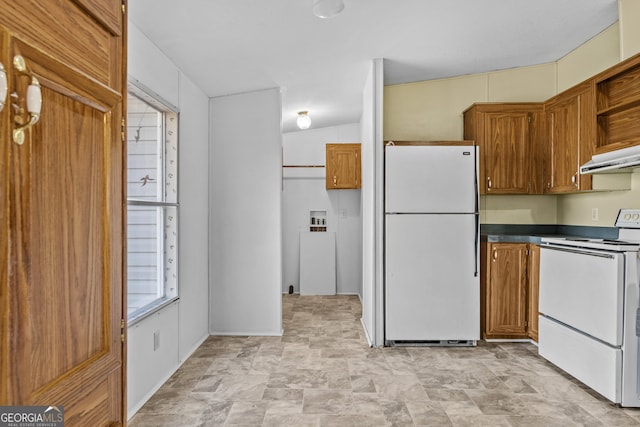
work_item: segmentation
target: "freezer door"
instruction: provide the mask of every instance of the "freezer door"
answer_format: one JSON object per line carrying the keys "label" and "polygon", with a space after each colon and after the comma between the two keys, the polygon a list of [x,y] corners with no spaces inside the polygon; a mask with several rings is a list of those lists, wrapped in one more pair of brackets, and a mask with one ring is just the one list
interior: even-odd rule
{"label": "freezer door", "polygon": [[477,188],[476,147],[472,146],[388,146],[385,150],[385,193],[386,212],[391,213],[472,213],[476,211],[477,203]]}
{"label": "freezer door", "polygon": [[479,340],[480,315],[479,278],[475,273],[476,255],[475,216],[468,214],[446,215],[433,214],[425,215],[404,214],[400,215],[386,215],[385,262],[385,340],[405,341]]}

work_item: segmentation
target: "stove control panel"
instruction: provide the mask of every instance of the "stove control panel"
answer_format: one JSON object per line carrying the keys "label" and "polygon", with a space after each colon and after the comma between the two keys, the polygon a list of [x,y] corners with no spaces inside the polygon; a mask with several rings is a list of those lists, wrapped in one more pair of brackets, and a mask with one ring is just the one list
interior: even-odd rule
{"label": "stove control panel", "polygon": [[625,228],[640,228],[640,209],[621,209],[618,214],[615,224],[616,227]]}

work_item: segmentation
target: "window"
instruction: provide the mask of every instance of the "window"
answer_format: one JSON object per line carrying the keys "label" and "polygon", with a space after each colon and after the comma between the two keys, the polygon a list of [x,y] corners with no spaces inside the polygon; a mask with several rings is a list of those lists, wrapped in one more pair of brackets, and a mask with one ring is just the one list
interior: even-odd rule
{"label": "window", "polygon": [[128,98],[127,129],[127,178],[128,218],[127,222],[128,266],[128,292],[127,301],[129,322],[141,319],[147,314],[178,298],[178,217],[179,213],[178,196],[178,114],[172,109],[148,95],[137,87],[130,85]]}

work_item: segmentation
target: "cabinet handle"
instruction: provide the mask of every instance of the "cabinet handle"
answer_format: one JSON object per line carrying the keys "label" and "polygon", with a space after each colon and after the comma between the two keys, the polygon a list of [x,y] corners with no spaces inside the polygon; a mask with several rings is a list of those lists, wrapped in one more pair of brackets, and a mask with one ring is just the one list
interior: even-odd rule
{"label": "cabinet handle", "polygon": [[492,258],[493,262],[496,262],[497,260],[497,251],[495,248],[493,251]]}
{"label": "cabinet handle", "polygon": [[42,104],[42,100],[41,87],[37,78],[31,74],[27,67],[26,63],[23,57],[19,55],[16,55],[13,60],[14,68],[20,73],[31,77],[31,82],[27,88],[26,98],[27,110],[30,116],[28,123],[13,130],[13,139],[16,144],[21,145],[24,143],[25,137],[24,132],[39,121]]}
{"label": "cabinet handle", "polygon": [[572,176],[571,180],[572,184],[577,184],[577,172]]}
{"label": "cabinet handle", "polygon": [[333,185],[336,186],[337,186],[337,176],[334,175],[333,178]]}
{"label": "cabinet handle", "polygon": [[487,182],[488,180],[487,184],[489,189],[493,188],[492,187],[492,182],[490,177],[487,177]]}
{"label": "cabinet handle", "polygon": [[0,63],[0,111],[2,111],[4,107],[6,99],[8,87],[6,72],[2,63]]}

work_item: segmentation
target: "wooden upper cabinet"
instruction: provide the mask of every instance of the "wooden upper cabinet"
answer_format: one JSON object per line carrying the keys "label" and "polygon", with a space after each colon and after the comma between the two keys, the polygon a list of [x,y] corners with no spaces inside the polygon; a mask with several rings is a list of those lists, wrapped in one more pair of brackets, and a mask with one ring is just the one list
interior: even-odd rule
{"label": "wooden upper cabinet", "polygon": [[338,144],[326,144],[326,189],[357,189],[361,188],[361,143],[350,143]]}
{"label": "wooden upper cabinet", "polygon": [[590,160],[593,152],[595,125],[593,87],[592,81],[587,81],[560,94],[551,99],[545,104],[548,138],[548,146],[546,150],[545,173],[545,193],[562,193],[591,190],[591,175],[580,175],[579,170],[580,165]]}
{"label": "wooden upper cabinet", "polygon": [[530,119],[529,113],[519,112],[506,112],[502,113],[486,113],[485,120],[485,156],[486,188],[487,192],[529,193],[529,186],[530,158],[528,151],[529,147],[528,136],[528,123]]}
{"label": "wooden upper cabinet", "polygon": [[531,167],[541,155],[539,139],[541,133],[539,129],[542,123],[543,105],[539,103],[506,103],[502,104],[474,104],[464,112],[464,140],[475,140],[480,149],[480,194],[541,194],[541,175]]}
{"label": "wooden upper cabinet", "polygon": [[597,129],[595,153],[599,154],[640,144],[640,54],[622,62],[599,74],[595,78]]}

